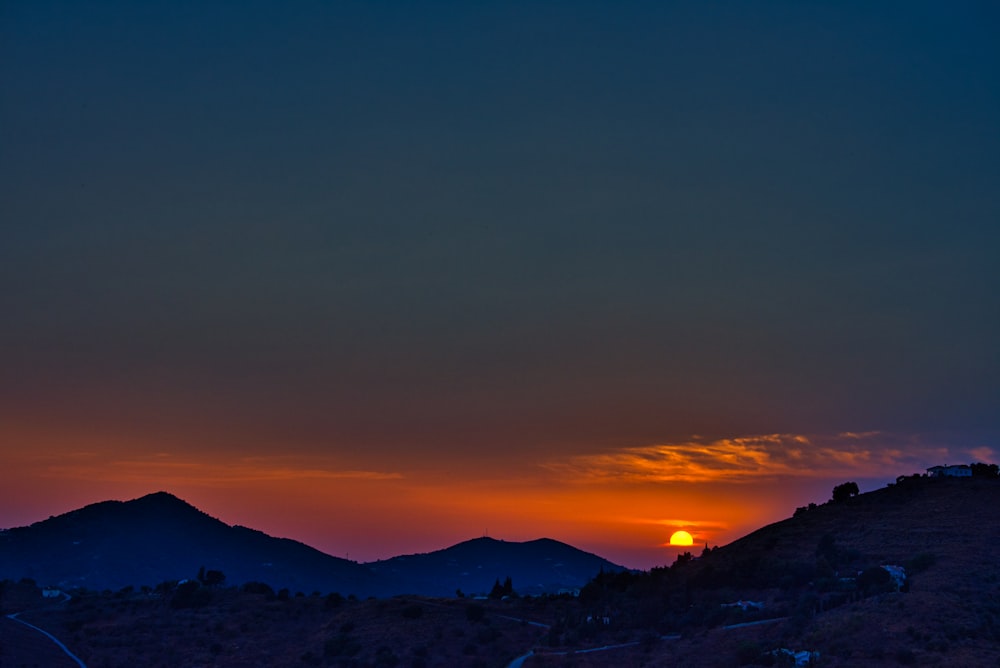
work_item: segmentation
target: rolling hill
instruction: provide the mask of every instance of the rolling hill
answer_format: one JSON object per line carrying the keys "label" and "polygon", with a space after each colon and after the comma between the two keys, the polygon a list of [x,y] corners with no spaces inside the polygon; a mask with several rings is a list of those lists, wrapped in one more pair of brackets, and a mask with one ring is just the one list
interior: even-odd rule
{"label": "rolling hill", "polygon": [[28,526],[0,531],[0,579],[30,578],[45,586],[99,590],[148,585],[195,577],[201,568],[223,571],[227,584],[259,582],[293,591],[351,594],[361,597],[402,594],[454,596],[458,588],[470,594],[488,592],[496,580],[511,577],[520,593],[554,592],[564,588],[580,588],[600,571],[619,571],[623,568],[604,559],[548,538],[519,544],[485,538],[468,541],[439,551],[362,564],[334,557],[293,540],[276,538],[250,528],[227,525],[168,493],[159,492],[126,502],[110,501],[93,504]]}
{"label": "rolling hill", "polygon": [[[792,517],[764,527],[728,545],[677,560],[673,566],[642,572],[605,570],[574,596],[541,596],[481,601],[410,596],[357,601],[334,596],[275,597],[231,588],[214,589],[197,607],[175,606],[180,587],[171,592],[82,593],[69,601],[43,599],[40,591],[24,583],[0,585],[0,608],[56,634],[91,665],[214,666],[398,665],[503,667],[522,656],[524,668],[551,666],[690,666],[711,667],[792,665],[792,656],[781,649],[807,654],[814,665],[829,668],[856,666],[996,666],[1000,664],[1000,527],[993,510],[1000,502],[1000,480],[907,478],[889,487],[797,511]],[[372,565],[376,576],[427,583],[475,564],[488,572],[536,549],[542,562],[551,554],[558,564],[574,549],[547,540],[517,544],[478,538],[435,553],[390,559]],[[881,574],[883,564],[906,567],[908,577],[904,587],[865,574]],[[0,645],[32,641],[0,626]],[[490,586],[497,577],[532,578],[505,571],[483,578]],[[494,555],[506,550],[515,556],[493,563]],[[555,563],[534,577],[544,582]]]}
{"label": "rolling hill", "polygon": [[[844,500],[800,509],[790,518],[764,527],[732,543],[648,573],[600,577],[582,591],[580,601],[585,611],[618,610],[616,625],[678,638],[660,649],[669,660],[649,665],[779,665],[771,652],[779,648],[818,652],[822,666],[897,665],[1000,666],[1000,524],[993,510],[1000,505],[1000,479],[904,477],[893,485]],[[898,588],[884,567],[900,566],[906,571],[906,582]],[[607,665],[596,659],[579,665]]]}
{"label": "rolling hill", "polygon": [[626,569],[605,559],[551,539],[541,539],[525,542],[509,542],[483,537],[464,542],[445,549],[429,553],[399,556],[386,560],[367,564],[374,572],[388,575],[391,580],[405,583],[410,588],[405,592],[429,596],[454,596],[457,589],[469,594],[489,592],[496,581],[511,577],[516,593],[523,594],[551,593],[569,589],[578,589],[600,572],[618,572]]}
{"label": "rolling hill", "polygon": [[233,585],[257,580],[278,588],[362,595],[386,595],[394,589],[388,582],[360,564],[328,555],[293,540],[275,538],[249,528],[227,525],[166,492],[158,492],[128,502],[110,501],[98,503],[27,526],[0,532],[0,577],[15,580],[26,576],[44,585],[116,590],[126,586],[155,585],[163,581],[194,578],[202,567],[221,570]]}

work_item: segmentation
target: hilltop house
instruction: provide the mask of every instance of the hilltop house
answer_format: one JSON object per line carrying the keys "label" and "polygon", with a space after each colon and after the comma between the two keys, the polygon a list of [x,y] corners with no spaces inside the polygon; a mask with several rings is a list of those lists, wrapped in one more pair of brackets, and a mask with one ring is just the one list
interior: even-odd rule
{"label": "hilltop house", "polygon": [[971,477],[972,473],[971,466],[962,464],[964,465],[956,465],[934,466],[926,469],[928,477]]}

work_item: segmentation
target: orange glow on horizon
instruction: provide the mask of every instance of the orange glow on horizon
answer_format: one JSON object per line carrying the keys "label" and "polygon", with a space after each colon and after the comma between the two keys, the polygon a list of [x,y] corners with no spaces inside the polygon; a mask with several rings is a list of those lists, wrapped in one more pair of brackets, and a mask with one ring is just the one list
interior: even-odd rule
{"label": "orange glow on horizon", "polygon": [[[167,491],[227,523],[248,526],[276,536],[296,539],[330,554],[364,561],[438,549],[485,534],[517,542],[549,536],[629,567],[646,568],[666,564],[664,529],[687,532],[692,543],[669,542],[669,547],[687,547],[696,542],[721,546],[771,522],[789,517],[796,506],[823,501],[834,483],[843,482],[841,469],[836,469],[831,480],[815,477],[810,469],[795,477],[790,463],[797,458],[808,463],[823,454],[780,451],[789,442],[806,451],[810,446],[797,439],[762,437],[744,444],[754,456],[742,457],[736,439],[709,445],[729,453],[719,466],[723,472],[712,479],[709,455],[683,445],[624,449],[604,455],[563,458],[568,465],[500,461],[485,467],[478,461],[454,460],[416,470],[401,460],[391,467],[358,456],[350,460],[308,452],[266,456],[171,448],[162,441],[146,452],[118,441],[22,434],[16,441],[22,445],[5,459],[9,481],[0,491],[0,528],[23,525],[91,503],[111,499],[127,500],[157,491]],[[673,453],[670,467],[692,458],[690,471],[697,480],[675,480],[647,474],[663,452]],[[872,462],[856,453],[839,462]],[[763,464],[768,464],[754,476],[748,471]],[[861,442],[866,437],[853,434],[846,438]]]}

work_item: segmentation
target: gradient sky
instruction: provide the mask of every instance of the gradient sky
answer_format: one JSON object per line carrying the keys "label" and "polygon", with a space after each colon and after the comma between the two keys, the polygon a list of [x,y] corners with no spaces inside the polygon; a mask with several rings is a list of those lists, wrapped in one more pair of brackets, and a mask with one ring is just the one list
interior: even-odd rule
{"label": "gradient sky", "polygon": [[227,522],[244,524],[361,560],[439,548],[485,533],[514,541],[549,535],[638,568],[671,562],[675,552],[662,547],[675,527],[690,530],[698,543],[722,544],[828,494],[846,478],[870,487],[935,464],[998,460],[1000,438],[1000,12],[994,2],[299,2],[0,2],[0,526],[22,525],[91,502],[168,490]]}

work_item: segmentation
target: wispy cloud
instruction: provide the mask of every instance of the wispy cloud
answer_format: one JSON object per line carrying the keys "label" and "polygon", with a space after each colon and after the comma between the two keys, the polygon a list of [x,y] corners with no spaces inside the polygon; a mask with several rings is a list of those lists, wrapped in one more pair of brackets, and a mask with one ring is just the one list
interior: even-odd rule
{"label": "wispy cloud", "polygon": [[333,463],[281,457],[257,457],[235,458],[230,461],[210,461],[189,457],[178,457],[164,452],[141,457],[112,459],[95,456],[86,456],[81,453],[70,461],[49,464],[46,468],[46,475],[59,478],[82,478],[112,482],[139,482],[155,480],[164,483],[181,481],[188,484],[203,485],[237,484],[259,482],[280,482],[300,480],[390,480],[403,478],[402,473],[337,467]]}
{"label": "wispy cloud", "polygon": [[632,523],[641,524],[648,524],[678,528],[716,530],[722,530],[730,528],[727,522],[687,519],[678,519],[674,518],[660,519],[639,518],[627,520]]}
{"label": "wispy cloud", "polygon": [[577,456],[566,460],[546,463],[545,467],[569,481],[592,482],[758,482],[764,479],[782,477],[819,477],[842,476],[873,477],[913,472],[948,458],[949,448],[923,443],[916,438],[876,432],[858,433],[847,432],[833,435],[772,434],[707,441],[696,439],[686,442],[633,447],[598,454]]}
{"label": "wispy cloud", "polygon": [[997,461],[997,454],[992,448],[984,446],[972,449],[968,451],[972,459],[978,462],[993,463]]}

